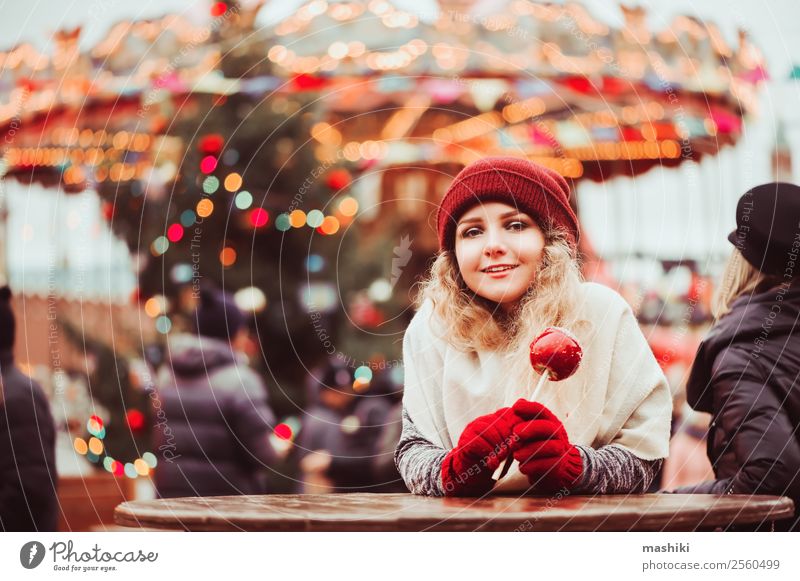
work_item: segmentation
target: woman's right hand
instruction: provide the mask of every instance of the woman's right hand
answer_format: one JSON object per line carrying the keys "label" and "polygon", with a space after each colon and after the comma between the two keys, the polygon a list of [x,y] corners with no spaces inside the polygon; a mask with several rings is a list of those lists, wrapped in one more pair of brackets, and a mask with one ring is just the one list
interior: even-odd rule
{"label": "woman's right hand", "polygon": [[520,419],[511,408],[505,407],[493,413],[478,417],[467,425],[459,438],[458,445],[447,454],[442,465],[442,483],[446,496],[481,496],[490,491],[494,484],[493,474],[511,452],[511,444],[515,437],[512,431]]}

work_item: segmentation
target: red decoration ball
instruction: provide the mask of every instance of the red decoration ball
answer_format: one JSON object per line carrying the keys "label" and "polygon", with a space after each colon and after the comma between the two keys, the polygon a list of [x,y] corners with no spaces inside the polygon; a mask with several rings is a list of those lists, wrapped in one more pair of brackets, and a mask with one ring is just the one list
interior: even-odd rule
{"label": "red decoration ball", "polygon": [[541,374],[548,372],[552,381],[559,381],[567,378],[575,373],[582,359],[582,350],[576,339],[566,330],[555,327],[549,327],[530,344],[530,362],[536,372]]}
{"label": "red decoration ball", "polygon": [[345,189],[351,184],[352,178],[351,174],[345,169],[334,169],[326,176],[326,184],[331,190],[338,191]]}

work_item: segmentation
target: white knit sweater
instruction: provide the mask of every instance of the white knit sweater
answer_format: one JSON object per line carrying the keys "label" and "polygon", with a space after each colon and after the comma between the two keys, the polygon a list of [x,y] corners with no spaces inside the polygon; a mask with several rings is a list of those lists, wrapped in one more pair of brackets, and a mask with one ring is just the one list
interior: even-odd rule
{"label": "white knit sweater", "polygon": [[[647,461],[665,458],[668,453],[672,404],[668,385],[627,303],[612,289],[593,283],[582,283],[578,305],[578,319],[587,322],[570,329],[577,335],[584,354],[578,372],[564,381],[546,383],[538,399],[561,419],[572,442],[585,450],[609,445]],[[447,329],[434,313],[432,303],[426,302],[412,320],[404,338],[404,356],[405,376],[404,409],[419,434],[437,448],[452,449],[465,426],[475,418],[512,404],[519,398],[530,398],[536,378],[528,361],[517,362],[498,352],[463,352],[447,342]],[[527,479],[515,469],[494,489],[498,491],[518,491],[528,488]],[[528,376],[527,385],[518,378]]]}

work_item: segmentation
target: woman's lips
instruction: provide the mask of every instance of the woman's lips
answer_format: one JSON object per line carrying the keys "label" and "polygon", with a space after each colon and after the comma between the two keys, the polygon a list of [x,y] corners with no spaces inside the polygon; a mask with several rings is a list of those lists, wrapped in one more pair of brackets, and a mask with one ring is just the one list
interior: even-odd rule
{"label": "woman's lips", "polygon": [[508,275],[515,269],[519,266],[517,265],[502,265],[509,267],[502,270],[496,271],[487,271],[485,268],[482,272],[487,275],[493,278],[502,278]]}

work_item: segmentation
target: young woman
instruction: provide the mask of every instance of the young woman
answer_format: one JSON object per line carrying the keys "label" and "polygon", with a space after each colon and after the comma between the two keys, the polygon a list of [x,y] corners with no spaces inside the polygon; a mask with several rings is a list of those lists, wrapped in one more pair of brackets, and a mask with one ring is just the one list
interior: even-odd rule
{"label": "young woman", "polygon": [[[699,348],[687,385],[687,400],[694,409],[712,414],[708,450],[716,479],[675,491],[724,494],[770,494],[791,496],[800,507],[800,306],[800,187],[785,183],[770,183],[753,188],[740,198],[737,208],[737,229],[728,236],[735,247],[729,260],[715,300],[714,313],[718,320]],[[789,527],[800,528],[797,518]]]}
{"label": "young woman", "polygon": [[[513,158],[486,158],[465,168],[452,182],[439,208],[437,222],[440,250],[418,299],[418,310],[404,337],[405,390],[402,436],[395,453],[396,465],[411,492],[426,495],[482,495],[492,490],[513,491],[595,493],[643,492],[648,488],[668,450],[671,409],[670,391],[628,305],[616,292],[596,284],[581,282],[576,256],[579,226],[569,203],[569,187],[560,175],[535,163]],[[529,345],[547,326],[564,326],[576,336],[584,352],[578,372],[564,381],[546,383],[537,402],[528,401],[538,377],[529,365]],[[519,462],[496,486],[492,475],[510,455]]]}

